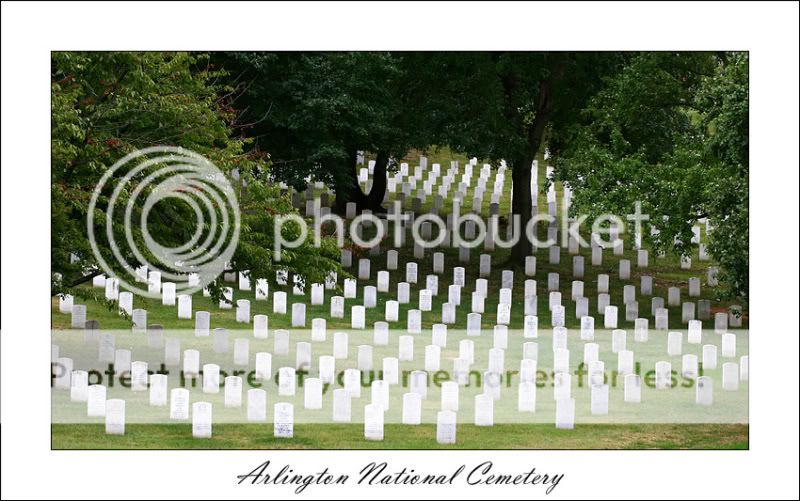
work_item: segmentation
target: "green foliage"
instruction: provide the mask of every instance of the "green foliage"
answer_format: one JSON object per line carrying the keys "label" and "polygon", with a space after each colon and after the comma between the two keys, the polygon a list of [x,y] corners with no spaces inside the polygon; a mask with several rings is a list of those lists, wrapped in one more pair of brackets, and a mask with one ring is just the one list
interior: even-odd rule
{"label": "green foliage", "polygon": [[272,175],[298,188],[304,188],[308,175],[335,187],[337,192],[349,190],[355,171],[354,155],[357,150],[383,151],[390,155],[403,156],[410,147],[419,145],[421,135],[407,120],[415,115],[415,100],[403,90],[404,73],[397,55],[379,52],[320,52],[298,53],[217,53],[213,55],[214,61],[229,71],[228,82],[236,89],[229,97],[230,104],[242,111],[238,127],[252,139],[255,150],[268,151],[273,161]]}
{"label": "green foliage", "polygon": [[747,55],[739,53],[724,56],[708,53],[642,53],[631,59],[618,74],[607,80],[603,89],[591,98],[582,115],[582,121],[555,138],[554,159],[557,177],[574,188],[576,193],[573,211],[596,216],[602,213],[627,214],[632,212],[636,201],[640,201],[657,233],[645,232],[644,236],[656,250],[684,254],[691,252],[692,226],[704,218],[710,218],[715,229],[709,236],[709,250],[722,268],[722,279],[727,285],[727,296],[747,299],[748,277],[748,221],[747,202],[748,150]]}
{"label": "green foliage", "polygon": [[[233,270],[252,270],[252,278],[275,278],[271,256],[274,215],[292,211],[287,198],[267,182],[269,163],[265,156],[249,150],[246,140],[234,135],[233,125],[239,115],[220,97],[231,91],[219,83],[226,74],[212,66],[207,55],[199,54],[152,52],[141,53],[123,52],[84,53],[60,52],[53,54],[51,87],[52,119],[51,211],[52,217],[51,268],[54,275],[52,293],[83,293],[80,289],[72,287],[97,268],[87,237],[86,218],[90,199],[97,183],[110,166],[130,152],[152,146],[179,146],[203,155],[226,173],[237,172],[247,184],[237,192],[242,214],[240,243],[232,260]],[[177,245],[187,241],[196,229],[194,214],[185,203],[172,199],[157,205],[148,219],[148,228],[157,242],[167,245]],[[315,281],[322,280],[328,271],[338,269],[335,253],[328,246],[321,252],[309,245],[295,250],[293,258],[280,266]],[[107,212],[109,190],[101,194],[95,214],[96,234],[103,234]],[[112,230],[118,242],[124,241],[122,210],[116,210],[112,219]],[[117,207],[124,207],[136,186],[150,170],[134,178],[131,188],[122,192]],[[100,251],[113,267],[116,262],[107,242],[100,240]],[[141,231],[136,225],[133,229],[133,238],[139,249],[144,249]],[[121,249],[127,264],[136,260],[129,246]],[[128,273],[121,266],[117,266],[117,273]],[[115,187],[119,181],[115,178],[110,183]]]}

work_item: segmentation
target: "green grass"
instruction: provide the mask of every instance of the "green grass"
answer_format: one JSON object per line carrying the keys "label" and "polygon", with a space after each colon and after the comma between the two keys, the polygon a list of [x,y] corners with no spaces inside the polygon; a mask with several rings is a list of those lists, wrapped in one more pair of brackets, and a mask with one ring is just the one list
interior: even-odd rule
{"label": "green grass", "polygon": [[435,442],[435,425],[408,426],[393,424],[385,424],[384,441],[367,441],[363,439],[363,426],[356,424],[295,425],[294,437],[290,439],[274,439],[271,425],[241,424],[215,424],[211,439],[192,439],[190,424],[168,425],[129,424],[125,436],[105,436],[102,424],[53,424],[52,429],[52,448],[57,449],[519,449],[748,449],[748,426],[739,424],[669,425],[578,425],[572,430],[560,430],[551,425],[496,425],[492,427],[481,427],[465,424],[458,427],[456,445],[442,446]]}

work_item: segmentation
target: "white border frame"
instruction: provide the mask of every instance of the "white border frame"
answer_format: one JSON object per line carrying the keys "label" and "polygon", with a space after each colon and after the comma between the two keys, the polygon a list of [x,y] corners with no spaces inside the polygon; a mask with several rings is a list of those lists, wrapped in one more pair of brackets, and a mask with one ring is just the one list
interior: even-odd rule
{"label": "white border frame", "polygon": [[[529,465],[542,472],[567,473],[553,497],[628,498],[695,497],[794,498],[798,497],[798,396],[797,389],[798,341],[796,322],[781,326],[777,315],[796,315],[798,264],[797,216],[798,207],[798,3],[788,3],[528,3],[322,3],[308,4],[227,2],[217,3],[57,3],[2,3],[2,321],[2,498],[56,497],[69,498],[141,497],[145,496],[266,498],[291,495],[291,487],[235,487],[235,477],[267,459],[299,465],[308,473],[339,464],[353,473],[372,460],[385,460],[398,469],[405,465],[421,471],[447,471],[459,463],[474,464],[492,458],[500,471],[517,473]],[[751,51],[751,144],[755,175],[751,180],[751,259],[751,330],[759,334],[751,339],[750,451],[652,451],[598,452],[512,451],[458,452],[384,451],[70,452],[50,450],[50,388],[44,372],[21,384],[14,375],[47,363],[49,355],[49,95],[50,51],[82,49],[305,50],[364,49],[517,50],[722,49]],[[305,496],[397,498],[421,495],[446,498],[527,497],[543,495],[543,489],[526,487],[387,487],[359,488],[351,483],[345,487],[311,487]],[[780,271],[770,244],[784,253]],[[770,348],[780,335],[781,349]]]}

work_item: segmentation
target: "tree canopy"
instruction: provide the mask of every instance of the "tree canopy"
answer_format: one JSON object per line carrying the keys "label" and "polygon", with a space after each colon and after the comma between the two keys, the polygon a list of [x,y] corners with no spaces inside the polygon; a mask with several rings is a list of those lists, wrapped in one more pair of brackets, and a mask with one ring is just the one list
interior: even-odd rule
{"label": "tree canopy", "polygon": [[551,144],[556,176],[576,190],[574,211],[594,215],[605,212],[627,214],[636,201],[642,202],[643,212],[651,214],[650,223],[658,230],[642,235],[656,250],[687,255],[698,246],[692,243],[692,227],[707,218],[713,228],[709,235],[709,250],[722,268],[721,279],[726,285],[726,295],[746,299],[748,292],[748,59],[746,53],[721,54],[703,53],[643,53],[637,55],[594,96],[581,114],[582,121],[560,135],[554,136]]}
{"label": "tree canopy", "polygon": [[[265,278],[274,281],[276,267],[298,273],[312,281],[323,281],[327,272],[338,269],[338,250],[327,240],[319,250],[309,243],[298,248],[286,250],[280,264],[272,261],[274,215],[292,211],[289,200],[266,180],[270,165],[267,158],[249,147],[248,141],[234,131],[239,114],[227,106],[223,97],[231,90],[218,83],[224,80],[225,72],[211,66],[208,55],[154,52],[140,53],[118,52],[86,53],[53,53],[51,90],[52,118],[51,212],[52,216],[51,267],[53,274],[52,294],[69,292],[80,295],[87,291],[74,288],[101,271],[93,255],[87,236],[87,209],[96,184],[111,165],[132,151],[153,146],[180,146],[205,156],[222,170],[239,187],[237,194],[242,216],[239,244],[230,262],[231,270],[249,270],[252,279]],[[175,198],[164,201],[147,221],[149,231],[160,244],[175,246],[187,241],[196,230],[194,213],[188,205]],[[101,194],[94,215],[99,251],[120,276],[127,275],[137,261],[130,245],[120,247],[125,264],[115,259],[107,238],[103,238],[110,192],[121,180],[116,178]],[[111,222],[116,241],[124,243],[124,212],[117,209]],[[150,171],[146,170],[133,179],[131,187],[124,190],[117,204],[125,205],[135,187]],[[139,224],[131,224],[134,242],[146,253]],[[142,218],[141,207],[132,213],[135,223]],[[291,225],[286,225],[285,232],[293,232]],[[218,294],[218,283],[210,287]]]}
{"label": "tree canopy", "polygon": [[[109,166],[134,149],[163,144],[182,146],[208,157],[226,173],[236,173],[243,216],[241,242],[231,265],[236,270],[251,270],[255,278],[275,276],[271,242],[274,215],[291,211],[287,200],[269,181],[273,178],[302,189],[309,177],[334,187],[338,211],[349,201],[380,212],[391,162],[413,149],[441,146],[491,161],[505,159],[512,169],[513,189],[512,212],[520,216],[523,229],[532,216],[530,164],[547,147],[558,179],[570,185],[575,193],[573,210],[590,215],[609,212],[626,215],[639,200],[657,230],[643,235],[656,250],[688,255],[692,248],[692,227],[707,218],[710,222],[709,250],[721,267],[727,294],[746,299],[748,284],[748,62],[747,53],[671,52],[227,52],[206,54],[168,53],[54,53],[52,62],[53,270],[65,278],[54,285],[55,293],[64,290],[95,267],[86,240],[86,202],[96,181]],[[279,265],[317,280],[336,267],[337,250],[327,241],[320,250],[309,245],[289,250]],[[175,245],[191,237],[190,208],[178,202],[163,207],[153,227],[163,241]],[[373,191],[363,194],[356,178],[356,153],[362,149],[376,155]],[[511,263],[520,263],[533,249],[524,236],[513,249]],[[102,204],[95,220],[101,225],[105,214]]]}

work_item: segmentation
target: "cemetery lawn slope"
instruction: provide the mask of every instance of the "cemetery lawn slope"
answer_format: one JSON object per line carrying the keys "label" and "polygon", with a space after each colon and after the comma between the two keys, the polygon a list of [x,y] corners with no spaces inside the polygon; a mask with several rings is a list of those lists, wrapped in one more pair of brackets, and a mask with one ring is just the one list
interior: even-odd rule
{"label": "cemetery lawn slope", "polygon": [[191,424],[127,424],[125,436],[106,436],[103,424],[52,424],[52,449],[445,449],[449,448],[460,449],[749,449],[749,429],[747,424],[641,424],[619,425],[594,424],[578,425],[572,430],[558,430],[551,424],[508,425],[498,424],[492,427],[480,427],[458,424],[458,443],[451,446],[437,445],[435,425],[410,426],[395,424],[385,424],[385,440],[376,442],[363,440],[363,424],[295,424],[294,439],[275,439],[271,424],[214,424],[213,437],[209,439],[192,439]]}

